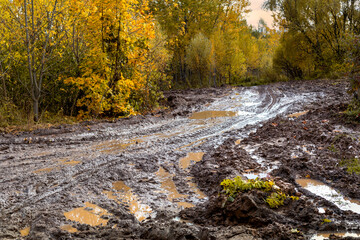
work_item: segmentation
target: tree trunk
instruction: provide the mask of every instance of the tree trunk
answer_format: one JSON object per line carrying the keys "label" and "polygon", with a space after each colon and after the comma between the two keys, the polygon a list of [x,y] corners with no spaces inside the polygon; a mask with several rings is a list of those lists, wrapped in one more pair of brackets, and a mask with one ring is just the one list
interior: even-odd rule
{"label": "tree trunk", "polygon": [[3,67],[1,62],[0,64],[0,72],[1,70],[0,74],[1,72],[2,84],[4,86],[2,86],[5,99],[7,99],[7,91],[5,79]]}
{"label": "tree trunk", "polygon": [[5,99],[7,99],[7,91],[6,86],[5,79],[6,78],[2,77],[3,89]]}
{"label": "tree trunk", "polygon": [[34,99],[33,102],[33,109],[34,117],[34,121],[37,122],[39,121],[39,99]]}

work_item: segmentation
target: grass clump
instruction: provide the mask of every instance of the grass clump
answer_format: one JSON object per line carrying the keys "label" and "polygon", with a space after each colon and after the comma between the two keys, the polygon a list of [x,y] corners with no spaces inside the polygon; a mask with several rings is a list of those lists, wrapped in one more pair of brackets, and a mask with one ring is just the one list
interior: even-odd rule
{"label": "grass clump", "polygon": [[332,222],[330,219],[324,218],[321,224],[330,223]]}
{"label": "grass clump", "polygon": [[257,189],[269,193],[269,195],[264,201],[268,204],[270,208],[277,208],[280,206],[284,205],[284,201],[287,199],[296,200],[300,199],[298,197],[286,195],[287,194],[282,193],[280,189],[274,189],[275,184],[274,181],[264,181],[257,178],[255,180],[249,179],[251,180],[243,180],[239,175],[233,179],[225,179],[221,182],[221,186],[223,186],[224,193],[227,197],[226,201],[223,204],[223,208],[227,201],[234,202],[237,195],[242,192],[252,191],[250,190]]}
{"label": "grass clump", "polygon": [[357,158],[352,158],[354,159],[349,159],[343,160],[340,162],[340,166],[345,167],[347,167],[347,172],[350,174],[356,173],[354,174],[360,174],[360,160]]}

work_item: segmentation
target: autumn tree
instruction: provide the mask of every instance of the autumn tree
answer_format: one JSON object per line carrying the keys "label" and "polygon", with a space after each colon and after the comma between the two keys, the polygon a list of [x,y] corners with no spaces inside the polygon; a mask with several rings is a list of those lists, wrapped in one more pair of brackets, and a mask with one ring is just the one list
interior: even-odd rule
{"label": "autumn tree", "polygon": [[[171,63],[170,71],[172,75],[173,82],[177,85],[192,85],[189,80],[199,79],[199,72],[195,71],[189,64],[193,62],[189,60],[194,58],[194,52],[188,49],[194,49],[194,40],[198,34],[202,34],[212,41],[216,40],[216,35],[221,35],[226,34],[232,31],[235,33],[237,28],[241,29],[240,25],[250,3],[246,0],[233,1],[227,0],[208,0],[204,1],[184,0],[162,0],[152,2],[152,7],[158,20],[167,36],[167,46],[173,57]],[[218,56],[211,60],[207,61],[212,63],[211,70],[213,72],[208,74],[213,78],[217,76],[221,72],[217,69],[220,63]],[[226,52],[216,54],[217,44],[222,42],[212,43],[212,56],[226,55]],[[229,49],[228,53],[238,53],[237,57],[243,54],[239,51],[232,51]],[[209,84],[217,81],[208,81]],[[188,52],[193,55],[187,56]],[[207,47],[207,52],[211,48]],[[220,47],[217,49],[225,49]]]}
{"label": "autumn tree", "polygon": [[[82,12],[78,15],[77,24],[81,26],[81,42],[85,42],[87,50],[79,63],[79,67],[80,71],[79,76],[64,78],[64,82],[80,89],[82,93],[77,102],[77,106],[81,108],[80,114],[97,116],[101,114],[122,115],[132,114],[139,110],[139,103],[143,100],[142,95],[138,94],[146,87],[146,77],[144,74],[144,65],[147,60],[147,55],[149,51],[150,40],[155,37],[154,28],[154,24],[149,10],[147,1],[123,0],[114,1],[102,0],[85,1],[83,7],[73,10]],[[77,50],[73,47],[74,58],[77,59]]]}
{"label": "autumn tree", "polygon": [[198,78],[198,83],[201,87],[204,85],[203,81],[210,78],[211,64],[213,60],[213,56],[212,45],[211,41],[205,36],[201,33],[198,33],[190,42],[190,43],[186,49],[186,62],[189,68],[193,72],[192,76]]}
{"label": "autumn tree", "polygon": [[321,0],[296,0],[267,0],[266,7],[270,10],[276,11],[277,15],[276,18],[278,25],[285,29],[282,48],[291,43],[286,41],[294,38],[298,39],[298,43],[292,42],[300,46],[291,45],[295,48],[302,48],[299,49],[304,57],[301,62],[307,62],[308,55],[312,58],[313,66],[313,70],[305,69],[317,73],[327,73],[337,69],[343,64],[346,51],[343,43],[347,33],[355,33],[359,31],[360,13],[359,15],[358,0],[333,0],[329,1]]}
{"label": "autumn tree", "polygon": [[[32,101],[34,119],[37,123],[39,119],[39,107],[40,101],[43,95],[44,84],[47,78],[51,78],[49,69],[52,67],[48,64],[55,58],[58,57],[59,51],[57,51],[62,43],[65,36],[66,26],[64,23],[67,7],[67,1],[57,1],[26,0],[22,1],[10,1],[6,3],[2,2],[1,7],[3,13],[1,17],[2,27],[1,31],[6,42],[6,46],[11,49],[12,61],[17,65],[16,74],[20,83],[24,85],[31,97]],[[20,67],[22,63],[27,69],[27,73]]]}

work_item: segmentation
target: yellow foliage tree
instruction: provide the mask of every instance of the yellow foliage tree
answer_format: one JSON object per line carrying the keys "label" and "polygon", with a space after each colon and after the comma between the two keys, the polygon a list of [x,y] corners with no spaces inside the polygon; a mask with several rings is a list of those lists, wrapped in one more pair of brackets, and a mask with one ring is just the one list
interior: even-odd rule
{"label": "yellow foliage tree", "polygon": [[81,77],[72,77],[64,79],[65,83],[74,85],[82,91],[82,97],[78,100],[77,105],[83,109],[80,112],[80,117],[84,116],[93,115],[97,116],[106,113],[117,115],[122,115],[135,114],[138,110],[139,101],[144,101],[138,93],[146,88],[146,76],[143,69],[147,61],[147,56],[149,52],[151,39],[155,38],[154,31],[155,27],[149,10],[147,1],[127,0],[118,0],[114,1],[106,0],[92,0],[88,1],[73,1],[72,8],[73,24],[81,28],[82,37],[87,46],[87,51],[80,65]]}

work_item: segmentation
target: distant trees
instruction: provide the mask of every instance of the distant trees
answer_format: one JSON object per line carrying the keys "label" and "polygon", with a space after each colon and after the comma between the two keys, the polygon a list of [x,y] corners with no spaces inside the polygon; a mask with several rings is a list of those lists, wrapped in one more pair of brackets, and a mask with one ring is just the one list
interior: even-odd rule
{"label": "distant trees", "polygon": [[276,11],[277,25],[285,30],[281,42],[281,49],[278,50],[275,58],[276,66],[284,71],[291,77],[300,77],[304,74],[315,76],[345,70],[346,66],[344,61],[346,52],[345,44],[348,34],[360,34],[360,8],[358,0],[268,0],[265,5],[269,10]]}

